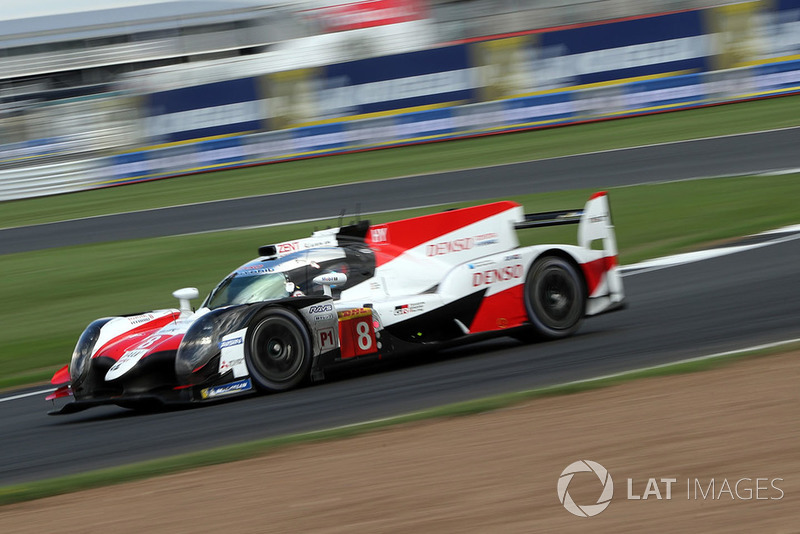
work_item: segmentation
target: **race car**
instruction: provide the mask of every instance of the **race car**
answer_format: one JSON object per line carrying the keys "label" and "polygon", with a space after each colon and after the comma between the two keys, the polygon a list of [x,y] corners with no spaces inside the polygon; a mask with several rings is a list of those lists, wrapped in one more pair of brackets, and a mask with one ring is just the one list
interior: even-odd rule
{"label": "race car", "polygon": [[[46,398],[54,402],[53,414],[69,413],[105,403],[139,410],[167,404],[212,401],[245,394],[289,390],[305,382],[323,380],[327,370],[343,364],[417,352],[495,336],[556,339],[575,333],[584,318],[624,307],[624,291],[617,265],[617,246],[606,192],[593,194],[583,209],[526,214],[518,203],[503,201],[375,225],[363,221],[315,232],[310,237],[259,247],[257,258],[233,270],[210,293],[195,312],[189,302],[200,295],[194,287],[174,291],[180,308],[101,318],[88,325],[77,342],[70,363],[56,372],[51,382],[58,388]],[[578,245],[548,244],[520,247],[517,231],[560,224],[578,224]]]}

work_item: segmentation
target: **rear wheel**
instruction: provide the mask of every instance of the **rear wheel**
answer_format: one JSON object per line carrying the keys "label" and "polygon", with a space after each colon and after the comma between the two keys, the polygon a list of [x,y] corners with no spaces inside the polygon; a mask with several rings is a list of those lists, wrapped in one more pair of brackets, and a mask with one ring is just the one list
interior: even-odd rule
{"label": "rear wheel", "polygon": [[573,264],[557,256],[546,256],[536,261],[526,277],[525,290],[525,303],[528,316],[538,337],[546,339],[559,339],[573,334],[579,327],[585,313],[586,297],[583,281]]}
{"label": "rear wheel", "polygon": [[246,364],[258,389],[265,391],[284,391],[297,386],[308,377],[312,359],[311,344],[307,328],[297,316],[286,310],[278,308],[267,308],[256,316],[248,333],[245,351]]}

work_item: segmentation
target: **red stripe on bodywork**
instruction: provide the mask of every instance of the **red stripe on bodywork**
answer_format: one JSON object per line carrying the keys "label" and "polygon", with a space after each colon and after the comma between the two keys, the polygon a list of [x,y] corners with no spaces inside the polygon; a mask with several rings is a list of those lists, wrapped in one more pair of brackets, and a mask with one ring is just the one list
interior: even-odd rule
{"label": "red stripe on bodywork", "polygon": [[470,333],[485,332],[520,326],[528,320],[524,302],[523,283],[511,288],[484,298],[469,328]]}
{"label": "red stripe on bodywork", "polygon": [[494,203],[449,211],[372,226],[367,235],[366,242],[376,253],[376,262],[377,266],[383,265],[410,249],[416,247],[441,236],[500,213],[521,206],[508,200]]}
{"label": "red stripe on bodywork", "polygon": [[137,326],[108,341],[106,344],[96,351],[95,355],[99,355],[109,349],[112,345],[116,344],[120,341],[133,335],[145,333],[154,333],[154,331],[163,327],[177,320],[180,316],[180,312],[174,312],[170,314],[153,320]]}
{"label": "red stripe on bodywork", "polygon": [[172,335],[167,334],[163,335],[153,344],[146,347],[138,347],[142,342],[151,336],[156,334],[160,327],[157,327],[149,331],[128,335],[118,339],[115,343],[106,345],[103,350],[96,353],[95,357],[103,356],[112,358],[115,361],[122,357],[125,352],[139,348],[146,348],[149,352],[143,357],[148,357],[151,353],[177,350],[184,335],[183,333]]}
{"label": "red stripe on bodywork", "polygon": [[588,295],[591,297],[601,282],[604,274],[612,268],[617,265],[617,256],[607,256],[581,264],[582,269],[587,283]]}

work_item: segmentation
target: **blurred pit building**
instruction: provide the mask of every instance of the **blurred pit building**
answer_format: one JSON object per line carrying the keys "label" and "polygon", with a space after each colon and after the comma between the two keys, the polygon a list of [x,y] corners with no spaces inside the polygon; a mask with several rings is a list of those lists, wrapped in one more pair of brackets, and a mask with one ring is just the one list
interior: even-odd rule
{"label": "blurred pit building", "polygon": [[[364,118],[377,119],[402,112],[419,112],[556,93],[568,89],[593,89],[586,106],[612,107],[630,96],[613,89],[598,95],[598,87],[663,77],[738,69],[797,56],[800,51],[800,0],[758,0],[746,2],[703,0],[303,0],[294,2],[259,0],[177,1],[0,21],[0,182],[4,171],[73,160],[127,153],[143,147],[172,146],[194,140],[322,125]],[[556,98],[542,104],[560,110],[567,102]],[[14,198],[0,189],[0,200]]]}

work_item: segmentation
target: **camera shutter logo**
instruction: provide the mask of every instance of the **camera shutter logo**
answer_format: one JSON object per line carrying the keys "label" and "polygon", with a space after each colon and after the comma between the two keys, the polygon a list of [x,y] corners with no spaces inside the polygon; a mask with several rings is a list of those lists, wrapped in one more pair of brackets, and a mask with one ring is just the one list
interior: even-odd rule
{"label": "camera shutter logo", "polygon": [[[610,473],[599,463],[588,460],[581,460],[573,463],[566,467],[562,472],[558,480],[557,489],[559,500],[568,512],[580,517],[592,517],[599,514],[608,507],[613,496],[613,482]],[[580,472],[592,472],[597,476],[603,487],[602,492],[599,497],[596,504],[584,505],[579,505],[574,502],[568,491],[568,487],[574,475]]]}

